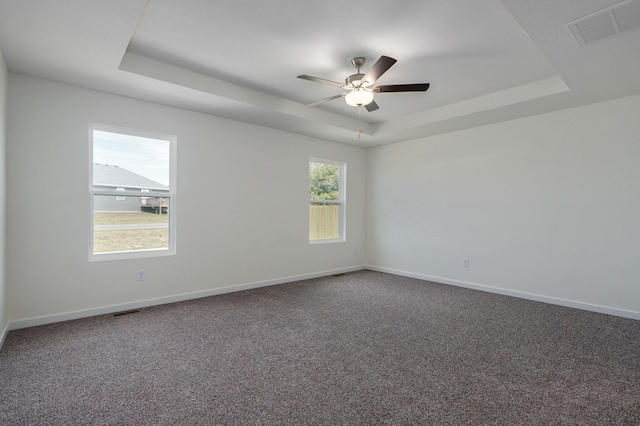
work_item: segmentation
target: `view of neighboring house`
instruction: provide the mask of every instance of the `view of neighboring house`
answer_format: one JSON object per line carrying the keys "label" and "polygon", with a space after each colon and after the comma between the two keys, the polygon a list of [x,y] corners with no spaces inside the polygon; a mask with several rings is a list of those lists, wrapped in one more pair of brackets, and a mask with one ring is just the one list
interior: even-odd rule
{"label": "view of neighboring house", "polygon": [[94,201],[94,211],[151,211],[159,213],[166,212],[168,204],[165,198],[159,197],[145,197],[143,193],[148,193],[152,191],[156,194],[161,193],[168,193],[169,189],[167,186],[118,166],[104,164],[94,163],[93,168],[93,176],[94,188],[99,189],[106,189],[120,191],[138,191],[142,194],[140,197],[124,196],[97,196]]}

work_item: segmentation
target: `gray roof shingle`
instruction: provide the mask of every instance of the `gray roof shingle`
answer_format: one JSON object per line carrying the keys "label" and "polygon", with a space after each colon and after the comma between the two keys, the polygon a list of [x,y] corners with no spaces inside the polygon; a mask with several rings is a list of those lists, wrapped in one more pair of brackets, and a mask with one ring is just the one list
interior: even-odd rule
{"label": "gray roof shingle", "polygon": [[105,186],[131,188],[139,188],[168,191],[169,187],[160,183],[115,165],[111,165],[95,163],[93,166],[93,180],[94,186]]}

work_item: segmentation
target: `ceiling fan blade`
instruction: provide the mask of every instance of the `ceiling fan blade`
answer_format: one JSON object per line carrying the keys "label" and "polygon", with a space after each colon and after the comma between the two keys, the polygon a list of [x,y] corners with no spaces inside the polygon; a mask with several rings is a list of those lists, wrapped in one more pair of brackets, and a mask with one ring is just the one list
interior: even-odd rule
{"label": "ceiling fan blade", "polygon": [[344,84],[321,78],[311,76],[307,75],[300,75],[296,77],[302,79],[303,79],[315,82],[327,84],[340,87],[341,89],[344,85]]}
{"label": "ceiling fan blade", "polygon": [[429,83],[424,83],[420,84],[409,84],[389,85],[385,85],[374,87],[373,91],[377,93],[392,92],[422,92],[427,91],[430,85]]}
{"label": "ceiling fan blade", "polygon": [[397,60],[393,58],[386,56],[381,56],[378,60],[372,67],[365,75],[362,80],[367,81],[371,84],[374,84],[376,80],[382,76],[387,70],[397,62]]}
{"label": "ceiling fan blade", "polygon": [[329,101],[343,97],[347,94],[344,93],[336,95],[323,99],[307,104],[305,105],[308,106],[313,106]]}
{"label": "ceiling fan blade", "polygon": [[365,108],[366,108],[368,112],[372,112],[378,109],[379,109],[379,107],[375,101],[373,101],[366,105],[365,104]]}

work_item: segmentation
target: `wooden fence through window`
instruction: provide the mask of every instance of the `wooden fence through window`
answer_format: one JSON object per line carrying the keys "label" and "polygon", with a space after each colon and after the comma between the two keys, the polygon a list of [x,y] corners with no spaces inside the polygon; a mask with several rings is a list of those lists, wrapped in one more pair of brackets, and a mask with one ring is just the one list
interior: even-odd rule
{"label": "wooden fence through window", "polygon": [[315,205],[311,204],[309,218],[310,218],[309,233],[309,239],[312,240],[335,239],[339,238],[339,231],[340,221],[339,214],[340,206],[332,204],[330,205]]}

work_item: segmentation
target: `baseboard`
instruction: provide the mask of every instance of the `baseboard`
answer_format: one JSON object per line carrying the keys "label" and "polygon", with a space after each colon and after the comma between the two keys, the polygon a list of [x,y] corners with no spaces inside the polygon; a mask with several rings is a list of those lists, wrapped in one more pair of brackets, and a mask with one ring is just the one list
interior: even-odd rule
{"label": "baseboard", "polygon": [[473,283],[426,275],[414,273],[382,267],[370,266],[366,269],[428,281],[445,284],[514,297],[568,307],[632,319],[640,320],[640,312],[629,311],[620,309],[552,297],[530,293],[506,289]]}
{"label": "baseboard", "polygon": [[1,332],[0,337],[0,351],[1,351],[7,335],[9,330],[9,325],[7,322]]}
{"label": "baseboard", "polygon": [[275,279],[254,282],[223,287],[213,289],[158,298],[137,301],[123,304],[113,305],[46,316],[30,318],[22,320],[12,321],[8,324],[8,330],[12,330],[29,327],[95,316],[165,304],[234,292],[292,282],[350,272],[367,269],[364,265],[352,267],[343,268]]}
{"label": "baseboard", "polygon": [[337,269],[281,278],[234,285],[202,291],[157,298],[64,313],[13,321],[8,323],[0,335],[0,350],[9,331],[29,327],[124,311],[200,298],[263,287],[344,273],[352,272],[365,269],[439,283],[541,302],[633,319],[640,320],[640,312],[631,311],[540,295],[461,281],[398,270],[389,268],[366,265]]}

